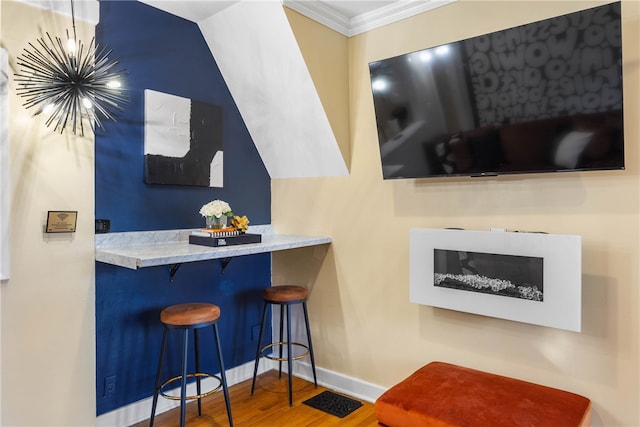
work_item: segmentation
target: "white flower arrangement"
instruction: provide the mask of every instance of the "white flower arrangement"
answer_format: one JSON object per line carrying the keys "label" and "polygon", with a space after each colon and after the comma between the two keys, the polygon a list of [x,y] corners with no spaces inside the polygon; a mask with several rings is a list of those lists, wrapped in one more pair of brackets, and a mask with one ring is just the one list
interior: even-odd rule
{"label": "white flower arrangement", "polygon": [[232,217],[233,213],[229,204],[221,200],[214,200],[204,205],[203,205],[199,212],[203,217],[214,217],[219,218],[222,216]]}

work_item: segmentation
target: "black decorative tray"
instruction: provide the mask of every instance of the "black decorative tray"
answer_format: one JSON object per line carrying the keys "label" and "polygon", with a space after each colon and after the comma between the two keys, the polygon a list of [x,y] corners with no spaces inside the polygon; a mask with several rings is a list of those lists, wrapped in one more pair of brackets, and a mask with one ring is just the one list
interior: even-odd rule
{"label": "black decorative tray", "polygon": [[189,243],[198,245],[216,247],[237,245],[255,243],[261,243],[261,234],[241,234],[233,236],[215,236],[215,233],[211,233],[211,237],[196,235],[189,235]]}

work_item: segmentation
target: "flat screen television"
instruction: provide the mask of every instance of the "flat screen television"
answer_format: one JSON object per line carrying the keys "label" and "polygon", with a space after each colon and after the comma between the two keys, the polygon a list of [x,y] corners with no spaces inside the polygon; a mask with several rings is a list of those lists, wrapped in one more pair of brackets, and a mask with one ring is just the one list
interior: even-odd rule
{"label": "flat screen television", "polygon": [[369,66],[383,175],[384,179],[456,176],[492,176],[505,174],[624,169],[622,52],[620,2],[616,2],[386,59],[371,62]]}

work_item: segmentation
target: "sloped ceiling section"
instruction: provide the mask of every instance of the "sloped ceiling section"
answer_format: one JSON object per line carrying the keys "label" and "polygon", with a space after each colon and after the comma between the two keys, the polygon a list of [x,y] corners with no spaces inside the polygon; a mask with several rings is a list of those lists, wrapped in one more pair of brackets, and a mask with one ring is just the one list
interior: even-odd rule
{"label": "sloped ceiling section", "polygon": [[238,2],[199,22],[200,29],[217,63],[267,169],[272,178],[288,178],[348,175],[348,171],[314,85],[280,2],[276,1]]}

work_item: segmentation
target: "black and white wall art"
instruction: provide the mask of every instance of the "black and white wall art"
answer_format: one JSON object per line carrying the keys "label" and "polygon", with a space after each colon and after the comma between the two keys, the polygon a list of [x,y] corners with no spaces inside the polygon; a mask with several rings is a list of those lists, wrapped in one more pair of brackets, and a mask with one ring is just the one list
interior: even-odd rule
{"label": "black and white wall art", "polygon": [[581,236],[518,232],[454,230],[450,229],[412,229],[410,233],[410,301],[419,304],[579,332],[581,327]]}
{"label": "black and white wall art", "polygon": [[221,107],[151,90],[145,90],[145,133],[144,142],[145,164],[145,183],[155,184],[188,185],[196,186],[223,187],[223,113]]}

